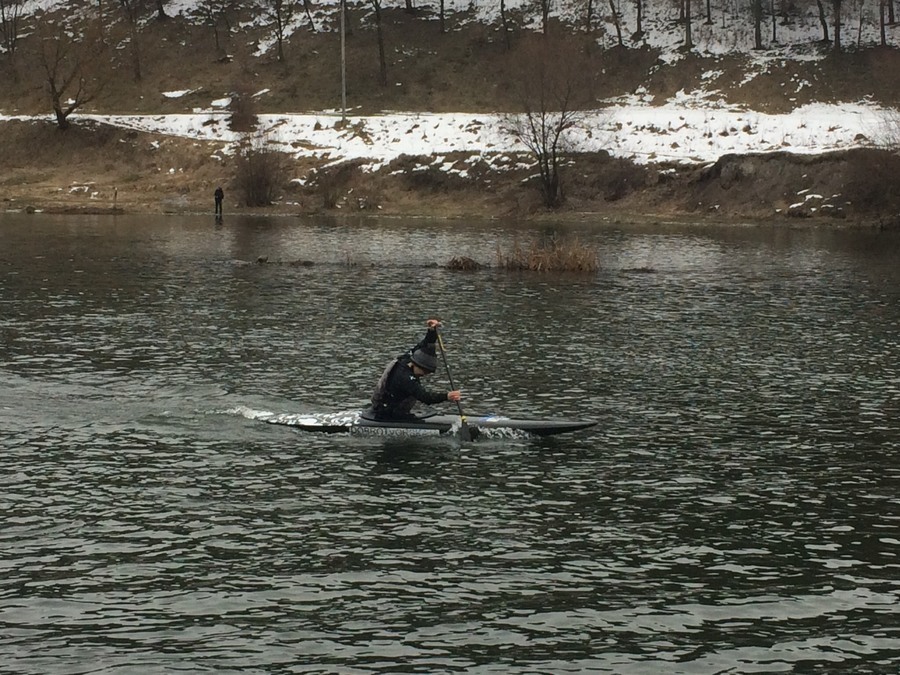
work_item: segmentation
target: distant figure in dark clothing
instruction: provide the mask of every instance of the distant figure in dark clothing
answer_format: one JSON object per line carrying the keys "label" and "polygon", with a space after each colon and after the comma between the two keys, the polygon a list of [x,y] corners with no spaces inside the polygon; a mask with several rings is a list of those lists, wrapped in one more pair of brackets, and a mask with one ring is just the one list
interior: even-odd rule
{"label": "distant figure in dark clothing", "polygon": [[224,198],[224,192],[221,186],[216,188],[214,193],[215,207],[215,215],[222,217],[222,205]]}
{"label": "distant figure in dark clothing", "polygon": [[457,390],[446,392],[433,392],[426,389],[419,380],[437,370],[437,360],[435,346],[438,337],[437,332],[441,325],[437,319],[429,319],[426,323],[427,331],[425,337],[411,351],[392,360],[385,369],[376,387],[370,408],[363,415],[372,419],[394,421],[416,419],[411,411],[416,402],[432,405],[445,401],[458,402],[461,398],[461,392]]}

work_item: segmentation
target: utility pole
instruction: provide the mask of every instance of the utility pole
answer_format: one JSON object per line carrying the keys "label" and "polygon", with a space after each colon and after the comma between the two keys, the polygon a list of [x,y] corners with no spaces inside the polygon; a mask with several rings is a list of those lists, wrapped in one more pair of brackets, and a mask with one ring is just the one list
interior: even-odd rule
{"label": "utility pole", "polygon": [[346,49],[345,26],[346,0],[340,0],[341,10],[341,106],[342,116],[341,120],[343,126],[346,122]]}

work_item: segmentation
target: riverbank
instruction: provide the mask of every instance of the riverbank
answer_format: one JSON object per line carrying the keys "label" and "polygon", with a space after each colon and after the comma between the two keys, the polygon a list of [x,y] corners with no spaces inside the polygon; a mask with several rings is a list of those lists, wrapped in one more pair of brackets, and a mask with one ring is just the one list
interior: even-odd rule
{"label": "riverbank", "polygon": [[[428,8],[386,9],[378,19],[367,3],[349,5],[349,39],[338,40],[338,2],[316,6],[316,19],[291,24],[283,52],[276,50],[268,20],[258,7],[239,3],[220,16],[228,27],[220,32],[197,2],[166,3],[168,13],[134,25],[117,11],[82,12],[79,6],[54,0],[29,6],[28,27],[71,23],[86,49],[103,56],[88,72],[89,95],[70,117],[71,127],[63,133],[53,125],[44,72],[46,34],[39,30],[22,30],[15,55],[0,66],[0,175],[0,210],[105,214],[140,213],[209,213],[217,185],[226,188],[226,213],[293,215],[363,213],[542,220],[650,217],[894,227],[900,211],[896,158],[872,148],[896,145],[899,53],[872,22],[860,21],[855,48],[840,49],[820,36],[821,15],[792,7],[762,50],[747,15],[723,16],[721,21],[697,22],[689,50],[666,5],[646,6],[640,29],[624,44],[618,29],[636,24],[631,5],[619,7],[621,21],[601,20],[583,30],[581,5],[560,5],[557,17],[536,33],[532,5],[507,2],[511,16],[498,16],[496,7],[449,2],[440,17]],[[552,39],[579,45],[589,86],[582,86],[582,124],[574,125],[562,177],[563,207],[549,212],[542,207],[534,169],[521,144],[504,131],[503,112],[523,110],[519,84],[534,72],[535,45]],[[249,145],[275,151],[280,165],[271,205],[250,209],[243,205],[235,152]],[[346,103],[338,96],[337,77],[346,47]],[[382,73],[376,58],[379,43],[389,46]],[[106,51],[114,44],[135,44],[135,49]],[[246,123],[232,125],[236,110]]]}
{"label": "riverbank", "polygon": [[885,150],[858,148],[815,154],[780,152],[726,154],[709,163],[659,162],[639,163],[601,151],[572,154],[567,158],[562,175],[565,203],[553,212],[543,208],[535,173],[522,153],[461,151],[419,155],[402,155],[376,163],[359,158],[342,161],[312,153],[281,156],[279,195],[271,205],[259,208],[244,207],[235,180],[235,159],[228,142],[159,134],[92,122],[61,132],[48,122],[7,120],[0,137],[3,177],[0,181],[0,208],[9,211],[97,214],[152,213],[212,213],[214,188],[226,187],[226,214],[294,215],[367,213],[389,216],[431,216],[445,218],[506,218],[522,220],[590,220],[632,217],[713,219],[723,221],[760,221],[785,224],[816,223],[831,226],[897,227],[900,222],[900,158]]}

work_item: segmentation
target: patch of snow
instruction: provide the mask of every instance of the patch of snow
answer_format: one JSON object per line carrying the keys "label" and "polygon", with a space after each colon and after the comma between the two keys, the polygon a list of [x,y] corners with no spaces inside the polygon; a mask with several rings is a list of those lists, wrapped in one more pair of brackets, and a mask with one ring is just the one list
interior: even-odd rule
{"label": "patch of snow", "polygon": [[[643,163],[662,160],[709,164],[724,154],[785,150],[797,153],[813,153],[875,145],[886,126],[888,112],[866,101],[844,105],[810,104],[784,114],[763,114],[724,103],[719,92],[707,90],[681,91],[658,106],[644,87],[637,88],[632,95],[603,101],[606,107],[586,113],[584,126],[571,134],[571,147],[584,152],[606,151],[613,155]],[[341,115],[336,109],[305,114],[297,113],[259,115],[260,136],[275,149],[294,157],[315,157],[332,163],[363,158],[371,171],[405,154],[436,157],[432,166],[457,171],[440,156],[454,152],[469,153],[499,170],[530,165],[522,156],[527,148],[503,131],[502,115],[455,113],[438,114],[394,112],[365,116],[348,112],[346,125],[340,125]],[[783,67],[790,60],[820,57],[818,16],[803,16],[777,28],[778,43],[754,52],[752,24],[742,13],[719,13],[711,27],[698,18],[693,24],[694,51],[709,55],[744,52],[759,73]],[[228,129],[229,96],[212,100],[208,109],[194,109],[192,113],[165,115],[73,115],[72,119],[93,119],[123,128],[160,135],[223,143],[213,157],[233,154],[242,136]],[[683,26],[673,26],[671,5],[655,2],[644,18],[644,34],[635,45],[660,49],[664,59],[682,59]],[[456,23],[476,21],[497,24],[500,5],[488,1],[446,0],[445,11]],[[319,0],[312,14],[318,32],[337,32],[339,0]],[[559,0],[553,4],[552,15],[573,25],[583,20],[584,4],[579,0]],[[199,16],[199,0],[169,0],[164,7],[169,15]],[[540,19],[531,0],[506,0],[506,11],[521,12],[537,28]],[[608,19],[595,21],[595,40],[605,47],[616,43],[613,23]],[[60,8],[65,0],[27,0],[25,14]],[[623,26],[634,26],[634,2],[617,4]],[[305,12],[298,12],[285,33],[309,29]],[[350,5],[369,21],[369,3],[355,0]],[[274,39],[256,45],[257,54],[272,53]],[[718,79],[722,72],[712,68],[701,77],[708,84]],[[162,92],[166,98],[182,98],[192,90]],[[810,84],[796,77],[790,88],[799,91]],[[0,116],[0,121],[14,119],[50,119],[46,117]],[[261,11],[252,24],[261,26],[268,20]],[[877,21],[864,24],[863,31],[877,31]],[[757,75],[748,73],[739,87]],[[867,32],[862,41],[877,39]],[[265,88],[253,96],[269,93]]]}

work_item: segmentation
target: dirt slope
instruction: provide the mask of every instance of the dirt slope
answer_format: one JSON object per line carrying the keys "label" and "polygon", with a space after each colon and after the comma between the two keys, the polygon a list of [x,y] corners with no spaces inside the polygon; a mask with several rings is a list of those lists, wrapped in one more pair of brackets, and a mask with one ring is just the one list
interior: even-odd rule
{"label": "dirt slope", "polygon": [[[299,160],[286,172],[277,204],[264,210],[277,213],[352,212],[404,213],[531,218],[573,218],[648,213],[668,217],[679,214],[735,219],[766,218],[889,225],[897,222],[900,173],[894,156],[869,150],[812,158],[782,154],[721,158],[713,167],[639,166],[600,154],[573,156],[563,175],[565,206],[549,214],[542,209],[537,187],[525,171],[493,172],[484,167],[465,180],[426,168],[427,162],[405,157],[372,176],[350,166],[320,171],[313,160]],[[156,138],[99,125],[80,125],[62,133],[49,124],[7,122],[0,137],[0,198],[6,208],[204,212],[211,209],[214,186],[225,183],[229,210],[240,209],[233,160],[213,159],[213,145],[173,138]],[[334,33],[300,31],[286,45],[286,62],[252,55],[252,44],[264,36],[241,33],[224,38],[218,51],[211,27],[171,19],[145,22],[140,33],[142,77],[134,80],[126,60],[120,61],[85,112],[175,113],[202,107],[242,86],[267,93],[257,99],[257,112],[333,109],[339,105],[339,41]],[[348,101],[358,113],[395,109],[435,111],[495,111],[515,108],[509,80],[531,36],[518,35],[509,48],[496,28],[468,23],[442,34],[435,18],[392,9],[384,14],[390,85],[378,84],[376,33],[352,12],[348,45]],[[591,49],[599,95],[607,97],[631,93],[640,86],[659,100],[701,87],[717,90],[727,101],[774,113],[810,101],[876,99],[890,105],[900,100],[900,54],[894,49],[873,49],[812,61],[785,62],[749,79],[750,58],[691,55],[670,66],[650,49]],[[23,40],[14,67],[3,61],[0,109],[6,113],[49,114],[35,34]],[[113,20],[105,39],[124,39],[126,26]],[[192,90],[182,98],[166,98],[162,91]],[[290,179],[314,175],[303,187]]]}

